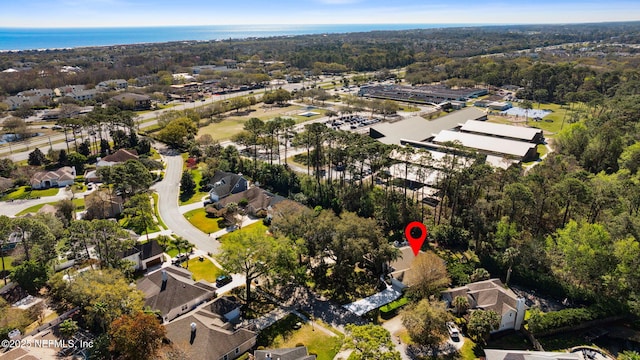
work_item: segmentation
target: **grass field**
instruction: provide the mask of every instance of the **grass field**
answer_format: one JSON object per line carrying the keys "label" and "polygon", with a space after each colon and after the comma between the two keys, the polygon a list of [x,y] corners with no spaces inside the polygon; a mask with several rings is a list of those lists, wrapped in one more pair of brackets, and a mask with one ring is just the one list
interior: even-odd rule
{"label": "grass field", "polygon": [[339,351],[342,345],[344,337],[341,335],[331,336],[322,331],[316,330],[309,324],[305,324],[299,329],[295,330],[294,325],[302,320],[294,315],[288,315],[288,316],[261,332],[258,338],[258,345],[268,348],[290,348],[302,344],[307,347],[309,352],[317,355],[317,360],[332,360]]}
{"label": "grass field", "polygon": [[[209,260],[205,258],[201,261],[197,258],[193,258],[188,261],[188,268],[192,273],[193,277],[195,281],[204,280],[210,283],[215,284],[216,278],[224,273],[224,271],[216,266]],[[181,266],[185,267],[186,263]]]}
{"label": "grass field", "polygon": [[212,123],[200,129],[197,136],[205,134],[210,134],[214,140],[220,141],[229,139],[234,135],[242,131],[244,123],[251,118],[255,117],[265,121],[267,121],[279,116],[287,116],[293,118],[298,123],[318,118],[324,116],[324,110],[320,109],[314,109],[320,114],[310,117],[306,117],[297,115],[298,112],[303,112],[303,108],[295,105],[284,107],[262,108],[262,104],[253,106],[248,114],[239,113],[237,116],[234,111],[226,118],[220,122],[216,123]]}
{"label": "grass field", "polygon": [[[552,113],[546,116],[540,121],[533,121],[533,119],[529,119],[528,126],[542,129],[545,133],[545,137],[553,138],[563,127],[563,118],[565,127],[569,124],[568,120],[575,111],[571,112],[569,109],[569,105],[563,105],[551,103],[544,103],[540,105],[540,109],[550,110]],[[514,124],[509,119],[501,116],[495,116],[489,115],[489,121],[504,124]],[[579,105],[574,104],[574,108],[578,108]],[[534,107],[536,109],[538,108],[536,103]]]}
{"label": "grass field", "polygon": [[27,186],[23,186],[18,188],[12,192],[5,195],[4,200],[8,200],[29,199],[41,197],[54,196],[58,194],[59,188],[53,188],[41,190],[31,190],[31,188]]}
{"label": "grass field", "polygon": [[204,208],[200,208],[188,212],[184,214],[185,218],[193,225],[197,228],[205,233],[212,233],[221,229],[218,226],[218,222],[219,218],[210,218],[206,217],[206,213]]}

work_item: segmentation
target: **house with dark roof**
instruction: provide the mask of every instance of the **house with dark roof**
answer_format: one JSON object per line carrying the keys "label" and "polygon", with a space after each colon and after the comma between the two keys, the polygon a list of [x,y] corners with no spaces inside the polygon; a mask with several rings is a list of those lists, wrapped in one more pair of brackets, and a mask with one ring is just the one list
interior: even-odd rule
{"label": "house with dark roof", "polygon": [[500,327],[492,332],[494,332],[511,329],[519,330],[523,322],[526,309],[525,299],[518,296],[498,279],[491,279],[472,283],[456,288],[447,290],[442,292],[442,297],[450,307],[453,303],[454,299],[459,296],[466,297],[469,303],[469,308],[473,311],[474,309],[487,310],[494,310],[501,318]]}
{"label": "house with dark roof", "polygon": [[484,349],[486,360],[585,360],[583,353],[579,351],[570,353],[564,352],[554,352],[534,351],[512,350]]}
{"label": "house with dark roof", "polygon": [[276,349],[256,350],[254,353],[254,360],[315,360],[317,355],[309,355],[308,350],[306,346],[300,346],[293,348]]}
{"label": "house with dark roof", "polygon": [[110,166],[126,162],[128,160],[136,160],[139,158],[135,150],[120,149],[115,152],[102,158],[97,159],[96,167]]}
{"label": "house with dark roof", "polygon": [[151,98],[147,95],[138,94],[134,93],[123,93],[110,98],[115,102],[121,105],[122,109],[123,108],[134,110],[145,110],[151,108]]}
{"label": "house with dark roof", "polygon": [[238,204],[245,199],[247,203],[244,211],[249,215],[256,216],[260,210],[267,212],[276,204],[286,199],[283,197],[269,192],[256,186],[255,186],[244,191],[230,195],[215,203],[216,208],[220,209],[225,207],[228,204],[232,202]]}
{"label": "house with dark roof", "polygon": [[146,271],[149,267],[161,264],[163,261],[163,249],[155,239],[142,244],[137,244],[133,247],[124,253],[122,255],[123,260],[127,260],[131,262],[134,270],[139,270]]}
{"label": "house with dark roof", "polygon": [[210,181],[210,185],[211,189],[209,193],[211,201],[215,203],[224,198],[232,194],[236,194],[244,191],[248,189],[248,182],[241,174],[237,174],[220,171],[219,170],[214,173],[214,175]]}
{"label": "house with dark roof", "polygon": [[[239,311],[240,305],[231,297],[220,297],[191,313],[185,315],[165,325],[166,331],[166,336],[171,342],[187,352],[190,359],[197,360],[232,360],[237,358],[254,347],[256,343],[257,333],[242,327],[228,320],[223,313],[228,311],[231,307]],[[223,302],[223,305],[215,305],[219,302]]]}
{"label": "house with dark roof", "polygon": [[152,309],[160,311],[165,322],[170,321],[181,315],[193,310],[197,306],[215,297],[215,287],[203,280],[197,282],[193,280],[191,272],[186,269],[172,265],[147,275],[137,282],[137,288],[144,293],[145,299],[145,305]]}
{"label": "house with dark roof", "polygon": [[85,212],[84,219],[100,219],[113,218],[122,213],[123,209],[124,200],[121,196],[117,195],[106,189],[99,189],[90,193],[85,196]]}
{"label": "house with dark roof", "polygon": [[54,171],[41,171],[36,173],[31,177],[30,182],[32,189],[45,189],[53,187],[64,187],[73,184],[76,176],[76,172],[75,167],[66,166]]}

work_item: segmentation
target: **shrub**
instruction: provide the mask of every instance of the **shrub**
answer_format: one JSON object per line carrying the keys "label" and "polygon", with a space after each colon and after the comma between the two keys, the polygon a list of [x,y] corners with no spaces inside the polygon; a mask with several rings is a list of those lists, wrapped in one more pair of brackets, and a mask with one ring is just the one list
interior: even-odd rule
{"label": "shrub", "polygon": [[380,308],[380,314],[382,318],[387,319],[394,316],[397,312],[397,310],[408,303],[408,298],[404,296],[388,304],[381,307]]}
{"label": "shrub", "polygon": [[535,334],[543,333],[555,329],[579,325],[581,323],[593,320],[606,315],[604,312],[593,307],[588,308],[577,308],[565,309],[548,313],[544,313],[537,309],[532,309],[528,324],[529,330]]}

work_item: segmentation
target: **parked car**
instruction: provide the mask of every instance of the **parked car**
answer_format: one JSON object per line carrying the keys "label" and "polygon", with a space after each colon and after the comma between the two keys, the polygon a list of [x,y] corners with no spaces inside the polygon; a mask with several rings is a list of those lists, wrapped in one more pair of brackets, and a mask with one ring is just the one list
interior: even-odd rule
{"label": "parked car", "polygon": [[172,261],[172,264],[177,265],[181,264],[183,262],[188,260],[189,259],[189,255],[187,254],[179,254],[179,255],[175,257]]}
{"label": "parked car", "polygon": [[216,278],[216,287],[218,287],[219,288],[232,282],[232,277],[229,275],[221,275]]}
{"label": "parked car", "polygon": [[456,342],[460,341],[460,334],[458,329],[454,322],[447,322],[447,326],[451,339]]}

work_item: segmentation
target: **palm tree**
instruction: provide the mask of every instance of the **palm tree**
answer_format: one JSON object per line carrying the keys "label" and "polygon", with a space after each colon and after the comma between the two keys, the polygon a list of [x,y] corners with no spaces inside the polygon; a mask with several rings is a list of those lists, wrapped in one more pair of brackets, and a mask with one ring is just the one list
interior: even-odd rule
{"label": "palm tree", "polygon": [[281,129],[283,130],[284,134],[285,158],[285,165],[287,165],[287,154],[289,139],[289,135],[291,131],[295,124],[294,120],[290,118],[284,118],[283,120],[282,118]]}
{"label": "palm tree", "polygon": [[525,123],[528,124],[528,114],[529,110],[533,108],[532,102],[528,100],[524,100],[523,102],[522,100],[521,106],[524,110],[525,108]]}
{"label": "palm tree", "polygon": [[456,310],[456,314],[458,317],[465,312],[466,312],[469,307],[469,301],[467,297],[465,296],[456,296],[453,300],[452,304]]}
{"label": "palm tree", "polygon": [[251,142],[254,148],[253,154],[254,160],[254,171],[253,173],[255,177],[257,169],[257,146],[260,141],[259,140],[264,131],[264,127],[265,125],[263,121],[258,118],[253,117],[249,119],[244,125],[243,129],[251,134]]}
{"label": "palm tree", "polygon": [[[169,244],[168,250],[174,249],[178,250],[178,256],[180,257],[184,250],[185,253],[189,253],[193,250],[194,246],[193,244],[192,244],[186,239],[182,237],[178,236],[176,236]],[[187,269],[188,267],[188,260],[187,262]]]}
{"label": "palm tree", "polygon": [[474,271],[470,276],[470,282],[475,282],[479,281],[488,280],[490,276],[490,274],[486,269],[482,268],[478,268],[474,270]]}
{"label": "palm tree", "polygon": [[514,266],[515,261],[519,255],[519,250],[513,247],[508,247],[503,254],[502,259],[505,264],[508,265],[507,275],[506,278],[505,285],[508,285],[511,276],[512,270],[513,264]]}

